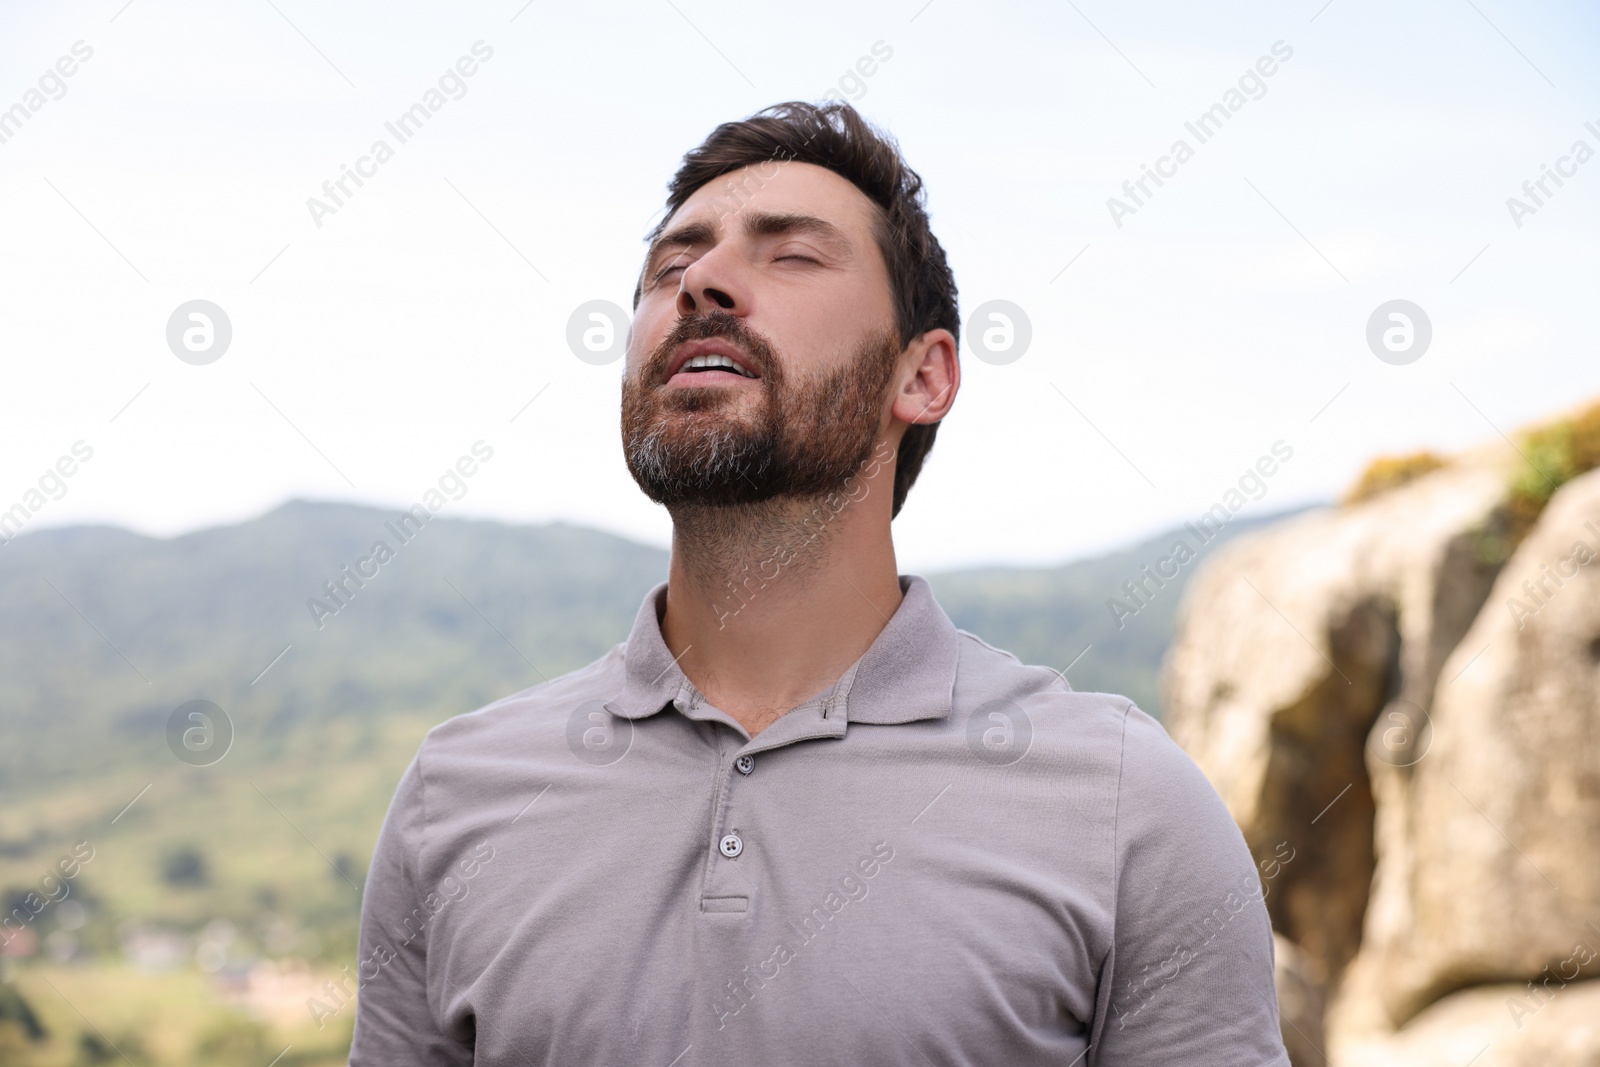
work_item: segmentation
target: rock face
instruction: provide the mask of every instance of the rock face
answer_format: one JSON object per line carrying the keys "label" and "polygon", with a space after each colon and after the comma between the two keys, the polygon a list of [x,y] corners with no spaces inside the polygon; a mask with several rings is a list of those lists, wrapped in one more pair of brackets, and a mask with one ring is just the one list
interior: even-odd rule
{"label": "rock face", "polygon": [[[1482,460],[1451,465],[1358,505],[1304,515],[1226,546],[1194,577],[1163,676],[1168,730],[1210,776],[1260,859],[1287,841],[1297,857],[1280,872],[1267,902],[1279,940],[1279,995],[1294,1064],[1464,1064],[1486,1044],[1492,1049],[1474,1064],[1600,1064],[1600,984],[1582,981],[1600,974],[1600,470],[1563,485],[1508,561],[1495,558],[1508,524],[1505,468]],[[1458,1033],[1490,1034],[1493,1023],[1504,1029],[1454,1060]],[[1585,1006],[1595,1022],[1587,1039],[1575,1028]]]}

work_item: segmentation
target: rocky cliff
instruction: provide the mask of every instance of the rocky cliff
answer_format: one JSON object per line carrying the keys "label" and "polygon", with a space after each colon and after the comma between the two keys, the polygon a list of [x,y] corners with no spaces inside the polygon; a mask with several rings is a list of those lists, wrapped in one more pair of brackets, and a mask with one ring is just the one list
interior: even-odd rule
{"label": "rocky cliff", "polygon": [[1188,589],[1162,678],[1168,730],[1210,776],[1261,861],[1287,841],[1297,858],[1277,873],[1266,902],[1278,937],[1278,989],[1286,1042],[1296,1067],[1600,1065],[1600,851],[1600,470],[1592,470],[1599,406],[1524,434],[1518,453],[1501,446],[1465,455],[1353,502],[1303,515],[1233,542],[1205,564]]}

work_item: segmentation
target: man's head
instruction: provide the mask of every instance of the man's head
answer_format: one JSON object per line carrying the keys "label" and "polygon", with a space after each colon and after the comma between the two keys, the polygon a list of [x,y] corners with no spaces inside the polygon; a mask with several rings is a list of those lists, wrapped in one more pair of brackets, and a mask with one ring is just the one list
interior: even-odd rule
{"label": "man's head", "polygon": [[[670,185],[666,217],[654,230],[636,291],[623,392],[622,430],[629,469],[651,498],[663,503],[747,504],[782,495],[817,496],[839,488],[869,458],[877,441],[900,435],[891,512],[897,515],[958,387],[956,289],[942,248],[930,231],[919,177],[902,160],[895,145],[868,126],[848,104],[816,106],[792,101],[719,128],[687,155]],[[726,356],[744,371],[697,369]]]}

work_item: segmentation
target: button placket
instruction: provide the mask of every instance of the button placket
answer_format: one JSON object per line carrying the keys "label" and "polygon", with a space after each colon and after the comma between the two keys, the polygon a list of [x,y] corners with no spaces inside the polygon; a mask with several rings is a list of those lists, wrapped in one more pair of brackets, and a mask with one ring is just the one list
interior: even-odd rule
{"label": "button placket", "polygon": [[[744,843],[736,827],[730,827],[718,842],[718,851],[724,858],[731,859],[737,858],[743,851]],[[738,770],[742,776],[748,776],[754,768],[754,758],[748,754],[738,756],[732,761],[734,769]],[[731,779],[726,784],[728,802],[731,807],[733,800],[733,783]]]}
{"label": "button placket", "polygon": [[704,874],[702,893],[702,911],[705,899],[726,896],[750,899],[753,887],[749,877],[740,869],[742,865],[736,862],[746,850],[749,838],[740,815],[743,805],[738,790],[744,776],[734,773],[741,759],[736,754],[744,740],[718,730],[721,753],[718,760],[716,797],[711,828],[711,851]]}

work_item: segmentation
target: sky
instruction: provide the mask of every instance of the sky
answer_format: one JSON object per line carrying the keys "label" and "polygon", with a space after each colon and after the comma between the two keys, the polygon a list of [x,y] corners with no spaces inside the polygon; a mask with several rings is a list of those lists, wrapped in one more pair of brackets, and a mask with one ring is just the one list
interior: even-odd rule
{"label": "sky", "polygon": [[[252,518],[294,497],[409,508],[480,442],[491,451],[441,513],[522,523],[567,520],[666,547],[671,520],[627,475],[618,428],[621,365],[573,350],[568,324],[591,301],[628,308],[645,243],[679,159],[717,125],[785,100],[845,97],[895,140],[928,187],[928,208],[961,290],[963,386],[894,530],[901,572],[984,564],[1045,564],[1093,554],[1185,522],[1219,502],[1263,456],[1283,455],[1244,512],[1265,513],[1336,498],[1375,455],[1475,447],[1600,394],[1595,328],[1600,210],[1600,14],[1574,2],[1313,0],[1307,3],[814,3],[800,9],[689,0],[610,4],[112,0],[73,4],[8,2],[0,11],[0,190],[7,208],[0,264],[0,511],[23,504],[29,530],[96,521],[161,536]],[[436,110],[402,141],[386,127],[432,91]],[[336,200],[323,190],[349,168],[368,173]]]}

